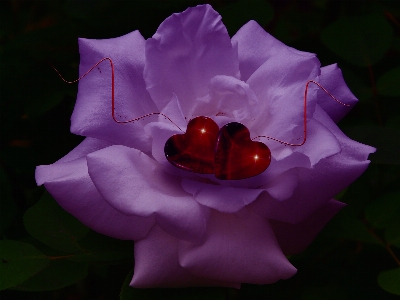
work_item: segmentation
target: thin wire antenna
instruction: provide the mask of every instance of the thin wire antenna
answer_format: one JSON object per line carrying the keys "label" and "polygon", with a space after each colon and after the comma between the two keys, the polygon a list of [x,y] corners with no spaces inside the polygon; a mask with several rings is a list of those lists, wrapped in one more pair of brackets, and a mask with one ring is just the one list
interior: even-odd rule
{"label": "thin wire antenna", "polygon": [[342,102],[335,97],[321,85],[317,82],[313,80],[308,80],[305,86],[304,99],[304,110],[303,117],[304,115],[303,128],[303,140],[302,142],[298,144],[294,144],[283,141],[272,137],[261,135],[254,138],[251,140],[254,140],[258,138],[267,138],[267,139],[275,141],[285,145],[292,146],[300,146],[304,145],[307,139],[307,101],[308,87],[310,83],[314,83],[333,99],[340,104],[344,106],[350,106],[352,105],[348,104]]}
{"label": "thin wire antenna", "polygon": [[145,115],[132,119],[125,121],[121,121],[116,118],[115,113],[115,77],[114,64],[111,58],[107,57],[104,57],[94,65],[84,74],[77,79],[72,81],[69,81],[65,80],[58,70],[52,65],[51,66],[56,72],[63,81],[69,84],[72,84],[77,82],[84,78],[86,76],[95,68],[104,61],[107,60],[109,61],[111,69],[111,108],[112,112],[111,114],[114,121],[119,124],[123,124],[132,123],[144,118],[154,115],[160,115],[171,122],[174,125],[181,131],[184,132],[181,128],[166,115],[160,112],[157,112],[149,113]]}
{"label": "thin wire antenna", "polygon": [[[152,112],[136,118],[124,121],[118,120],[115,115],[115,74],[114,65],[112,59],[107,56],[99,61],[93,66],[84,74],[77,79],[73,81],[69,81],[65,80],[57,69],[52,65],[51,66],[57,73],[61,79],[65,82],[69,84],[75,83],[79,81],[86,76],[103,61],[108,60],[110,64],[111,70],[111,104],[112,118],[115,122],[119,124],[123,124],[132,123],[150,116],[155,115],[160,115],[177,127],[181,132],[185,132],[181,128],[166,115],[160,112]],[[292,146],[300,146],[304,145],[307,139],[307,102],[308,88],[310,83],[313,83],[323,90],[324,92],[341,105],[349,107],[351,105],[342,102],[335,97],[327,90],[321,85],[317,82],[313,80],[309,80],[305,85],[304,100],[304,110],[303,115],[304,119],[303,124],[303,139],[301,143],[296,144],[290,143],[268,136],[261,135],[257,136],[252,139],[253,140],[261,138],[266,138],[280,143],[285,145]]]}

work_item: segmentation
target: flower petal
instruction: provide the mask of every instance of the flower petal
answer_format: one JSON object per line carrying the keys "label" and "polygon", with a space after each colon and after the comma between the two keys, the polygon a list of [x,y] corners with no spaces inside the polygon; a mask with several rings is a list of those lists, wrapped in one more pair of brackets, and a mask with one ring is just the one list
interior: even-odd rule
{"label": "flower petal", "polygon": [[302,153],[298,152],[292,152],[291,154],[286,156],[278,161],[273,158],[270,165],[265,172],[265,174],[268,178],[267,181],[273,180],[276,177],[285,172],[294,168],[302,167],[303,168],[307,168],[311,167],[310,158]]}
{"label": "flower petal", "polygon": [[205,242],[201,244],[197,244],[183,241],[179,243],[179,261],[182,266],[196,276],[205,277],[216,280],[242,283],[265,284],[273,283],[280,279],[287,279],[295,274],[296,270],[283,254],[275,238],[268,221],[253,213],[246,218],[241,218],[231,214],[225,214],[214,211],[211,216]]}
{"label": "flower petal", "polygon": [[90,153],[108,147],[112,145],[110,142],[94,138],[87,137],[76,147],[66,155],[57,161],[56,163],[66,162],[74,160],[78,158],[84,157]]}
{"label": "flower petal", "polygon": [[[270,166],[262,173],[260,175],[242,180],[239,182],[234,182],[235,187],[252,188],[257,188],[266,191],[271,196],[280,201],[287,199],[291,196],[298,182],[295,168],[302,167],[310,167],[310,159],[305,155],[299,152],[295,152],[279,161],[272,159]],[[220,180],[220,184],[226,185],[227,184]]]}
{"label": "flower petal", "polygon": [[170,137],[176,134],[183,134],[176,127],[170,124],[163,122],[153,122],[147,125],[146,125],[145,129],[148,135],[152,137],[152,154],[153,158],[161,164],[166,167],[172,165],[168,161],[165,156],[164,148],[167,141]]}
{"label": "flower petal", "polygon": [[135,259],[134,275],[130,284],[130,286],[138,288],[161,287],[183,287],[206,286],[223,286],[227,287],[240,288],[240,284],[220,281],[208,279],[208,277],[203,278],[192,275],[189,271],[181,267],[178,261],[178,246],[179,240],[163,231],[160,227],[154,226],[145,239],[135,242],[135,251],[134,255]]}
{"label": "flower petal", "polygon": [[226,116],[232,118],[236,121],[241,123],[250,128],[254,121],[258,116],[259,109],[258,108],[258,99],[254,93],[246,83],[234,77],[230,76],[219,75],[211,79],[209,87],[210,90],[211,102],[208,106],[214,108],[209,115],[216,112],[220,115]]}
{"label": "flower petal", "polygon": [[185,191],[193,195],[194,199],[201,204],[210,208],[212,208],[221,212],[230,213],[234,213],[238,211],[255,200],[263,191],[262,189],[253,189],[239,188],[217,185],[204,183],[186,179],[182,179],[182,186]]}
{"label": "flower petal", "polygon": [[170,100],[174,92],[178,96],[183,113],[186,117],[191,118],[197,104],[199,100],[208,94],[208,84],[211,78],[217,75],[226,75],[239,77],[237,50],[233,47],[226,29],[222,22],[219,14],[213,10],[210,5],[203,5],[188,9],[182,13],[172,15],[161,24],[154,36],[146,41],[146,62],[144,75],[147,89],[158,107],[161,111]]}
{"label": "flower petal", "polygon": [[[251,20],[243,26],[240,29],[232,38],[232,42],[238,42],[239,67],[241,75],[241,80],[247,81],[254,72],[265,62],[270,59],[275,60],[275,57],[278,57],[280,52],[290,50],[291,52],[300,54],[300,55],[313,57],[315,54],[299,51],[287,46],[267,33],[257,22]],[[284,60],[278,62],[283,64]]]}
{"label": "flower petal", "polygon": [[297,173],[291,169],[298,167],[310,167],[309,159],[304,154],[296,152],[280,161],[273,160],[270,166],[260,175],[250,178],[238,181],[227,181],[210,178],[213,183],[204,180],[204,178],[186,178],[182,180],[182,186],[185,191],[193,195],[194,199],[202,205],[215,209],[221,212],[231,213],[235,213],[256,200],[264,190],[269,193],[269,195],[280,201],[284,200],[292,196],[294,190],[298,184]]}
{"label": "flower petal", "polygon": [[346,205],[334,199],[332,199],[319,208],[305,220],[295,225],[287,223],[271,220],[270,223],[273,230],[277,238],[279,244],[285,254],[288,255],[299,253],[305,250],[331,218],[341,209]]}
{"label": "flower petal", "polygon": [[[264,116],[256,126],[262,130],[257,131],[257,135],[264,135],[290,142],[290,139],[299,137],[292,135],[292,130],[298,126],[302,127],[304,106],[303,101],[305,85],[308,80],[316,78],[320,72],[320,63],[314,54],[299,51],[285,45],[267,33],[255,21],[250,21],[239,30],[232,40],[238,42],[240,68],[243,80],[247,82],[256,95],[260,102],[259,108],[260,114]],[[310,86],[307,101],[307,114],[308,120],[312,115],[316,101],[316,88]]]}
{"label": "flower petal", "polygon": [[122,239],[136,240],[145,236],[154,223],[154,218],[150,217],[147,218],[143,217],[127,215],[116,210],[104,200],[97,190],[89,176],[87,166],[86,158],[82,157],[74,160],[45,166],[38,166],[36,169],[36,178],[38,185],[44,184],[47,190],[67,212],[69,212],[87,226],[98,232],[115,238]]}
{"label": "flower petal", "polygon": [[[324,126],[319,122],[313,119],[311,119],[307,124],[307,139],[305,143],[301,146],[295,148],[294,151],[304,154],[309,157],[312,166],[319,162],[322,159],[331,156],[340,152],[341,150],[340,144],[335,136]],[[297,130],[297,131],[300,136],[300,131],[301,130]]]}
{"label": "flower petal", "polygon": [[349,89],[344,81],[341,70],[337,66],[337,64],[333,64],[321,68],[321,74],[319,77],[319,83],[336,98],[340,101],[346,104],[348,104],[351,106],[345,106],[338,103],[322,90],[318,90],[318,104],[322,107],[335,123],[341,120],[354,106],[358,101],[357,99]]}
{"label": "flower petal", "polygon": [[265,185],[263,187],[268,193],[270,196],[279,201],[285,200],[292,196],[294,191],[297,186],[298,182],[297,176],[295,171],[292,170],[284,172]]}
{"label": "flower petal", "polygon": [[369,163],[368,157],[370,153],[374,153],[376,150],[376,148],[360,143],[356,141],[352,140],[345,135],[329,116],[318,104],[315,110],[314,117],[317,121],[324,125],[332,134],[334,134],[338,141],[340,142],[342,150],[340,154],[347,160],[352,160],[356,161]]}
{"label": "flower petal", "polygon": [[[315,56],[303,55],[293,51],[288,47],[283,49],[275,55],[273,59],[269,59],[253,73],[247,82],[260,101],[259,110],[263,118],[259,118],[257,134],[265,135],[282,140],[286,142],[298,142],[299,135],[293,133],[293,130],[298,127],[303,129],[304,117],[304,95],[305,85],[308,80],[316,78],[319,74],[319,61]],[[307,99],[307,120],[311,119],[314,112],[317,99],[317,87],[309,85]]]}
{"label": "flower petal", "polygon": [[[172,124],[176,127],[180,127],[183,131],[185,129],[187,125],[187,121],[186,121],[181,108],[180,105],[179,101],[175,93],[173,96],[171,100],[164,108],[161,112],[163,114],[171,119],[171,121],[165,118],[164,116],[160,115],[159,117],[159,121],[161,122],[165,122],[171,124]],[[170,122],[172,121],[173,123]]]}
{"label": "flower petal", "polygon": [[182,134],[186,129],[187,124],[180,107],[179,102],[175,94],[174,94],[171,100],[161,112],[166,116],[168,116],[173,123],[172,123],[162,115],[159,116],[158,122],[151,122],[145,126],[145,131],[152,139],[152,154],[153,158],[163,165],[164,167],[171,166],[165,157],[164,148],[166,142],[172,135],[177,134]]}
{"label": "flower petal", "polygon": [[157,162],[138,150],[122,146],[112,146],[88,155],[88,165],[89,173],[96,187],[109,204],[123,213],[136,215],[144,217],[154,215],[158,224],[168,233],[179,238],[191,240],[200,239],[206,230],[206,224],[208,217],[208,209],[202,207],[187,193],[181,187],[180,178],[166,173]]}
{"label": "flower petal", "polygon": [[325,112],[324,110],[317,105],[314,115],[315,119],[322,124],[335,135],[340,144],[341,152],[321,160],[311,168],[297,168],[298,183],[292,197],[284,201],[279,201],[275,200],[267,194],[263,194],[252,204],[259,214],[267,218],[290,223],[298,223],[304,220],[319,208],[327,202],[361,175],[369,165],[368,155],[377,149],[354,141],[345,136]]}
{"label": "flower petal", "polygon": [[[116,118],[121,121],[135,118],[157,110],[146,89],[143,77],[144,61],[144,39],[137,30],[126,35],[117,38],[101,40],[79,39],[79,45],[81,57],[80,70],[81,76],[104,57],[109,57],[113,60],[115,71],[115,106]],[[122,144],[146,151],[150,146],[149,137],[143,132],[143,126],[149,120],[141,120],[134,123],[124,124],[118,124],[112,119],[111,102],[111,69],[108,62],[103,62],[79,82],[79,89],[76,104],[71,119],[71,132],[80,135],[88,136],[105,140],[118,144]]]}

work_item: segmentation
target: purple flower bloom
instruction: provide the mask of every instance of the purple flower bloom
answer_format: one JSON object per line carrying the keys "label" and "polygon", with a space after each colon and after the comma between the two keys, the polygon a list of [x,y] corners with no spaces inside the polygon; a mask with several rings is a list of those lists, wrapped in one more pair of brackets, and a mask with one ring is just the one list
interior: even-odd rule
{"label": "purple flower bloom", "polygon": [[[36,167],[37,184],[43,184],[63,208],[88,226],[101,233],[120,239],[134,240],[135,267],[131,287],[240,286],[241,283],[267,284],[293,276],[297,272],[285,255],[299,252],[306,248],[330,218],[344,206],[332,198],[362,174],[369,164],[368,157],[376,149],[351,140],[342,133],[336,124],[351,108],[338,104],[316,86],[309,86],[307,105],[307,142],[301,147],[285,146],[273,141],[264,140],[272,152],[272,163],[262,174],[248,179],[229,181],[218,180],[214,176],[191,173],[172,166],[164,156],[164,143],[174,134],[181,133],[176,126],[161,116],[145,118],[134,123],[118,124],[111,119],[111,70],[105,62],[79,82],[79,91],[71,122],[71,132],[87,137],[81,144],[54,164]],[[303,133],[303,98],[305,83],[309,80],[317,81],[344,103],[355,105],[357,100],[347,87],[336,64],[321,68],[315,54],[298,51],[283,44],[267,33],[254,21],[247,22],[231,40],[218,14],[208,5],[188,9],[165,19],[152,38],[145,40],[138,31],[113,39],[101,40],[79,39],[81,57],[80,70],[81,75],[103,57],[111,57],[115,66],[115,86],[116,114],[122,121],[157,111],[167,115],[182,129],[186,128],[187,120],[197,116],[209,116],[220,126],[235,121],[247,126],[252,136],[265,135],[289,142],[298,142]]]}

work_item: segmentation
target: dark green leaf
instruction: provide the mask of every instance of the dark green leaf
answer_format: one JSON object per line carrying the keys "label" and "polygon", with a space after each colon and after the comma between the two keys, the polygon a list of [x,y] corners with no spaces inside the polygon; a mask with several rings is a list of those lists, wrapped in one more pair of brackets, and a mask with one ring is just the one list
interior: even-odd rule
{"label": "dark green leaf", "polygon": [[379,244],[379,242],[368,230],[367,226],[361,221],[360,216],[364,211],[366,201],[369,201],[369,192],[363,184],[362,180],[359,179],[347,188],[346,192],[341,200],[349,205],[345,207],[328,223],[325,229],[325,233],[329,235],[337,238],[370,243]]}
{"label": "dark green leaf", "polygon": [[15,289],[26,291],[42,291],[59,289],[77,282],[81,280],[87,276],[87,269],[88,265],[84,263],[73,262],[73,261],[63,259],[61,260],[52,260],[49,266],[43,269],[35,275],[16,287]]}
{"label": "dark green leaf", "polygon": [[51,196],[50,194],[45,193],[36,205],[27,210],[24,216],[24,222],[26,230],[35,238],[47,245],[61,251],[70,253],[77,252],[81,249],[77,242],[81,238],[90,230],[83,225],[75,218],[63,210]]}
{"label": "dark green leaf", "polygon": [[17,285],[23,282],[44,268],[49,264],[49,259],[43,254],[30,244],[22,242],[9,240],[0,240],[0,291]]}
{"label": "dark green leaf", "polygon": [[386,271],[380,273],[378,277],[378,282],[381,287],[388,292],[396,295],[400,295],[400,268],[390,270]]}
{"label": "dark green leaf", "polygon": [[368,86],[352,69],[344,67],[342,67],[342,70],[345,81],[347,83],[351,90],[357,98],[361,101],[365,101],[369,99],[373,96],[371,87]]}
{"label": "dark green leaf", "polygon": [[55,91],[49,88],[43,91],[33,99],[38,99],[38,101],[28,101],[24,109],[27,117],[30,118],[35,118],[39,117],[59,104],[63,100],[65,95],[63,91],[59,90]]}
{"label": "dark green leaf", "polygon": [[386,226],[385,235],[385,240],[390,244],[396,246],[400,248],[400,208],[394,212],[393,216]]}
{"label": "dark green leaf", "polygon": [[372,14],[372,15],[345,17],[339,19],[324,29],[321,34],[322,42],[332,51],[339,56],[351,63],[358,66],[365,66],[372,65],[380,60],[391,46],[393,34],[393,30],[382,15]]}
{"label": "dark green leaf", "polygon": [[135,299],[135,295],[133,290],[134,289],[130,287],[129,284],[132,279],[133,275],[133,271],[130,271],[124,281],[123,285],[121,289],[120,296],[120,300],[126,300]]}
{"label": "dark green leaf", "polygon": [[111,238],[91,231],[90,233],[86,235],[83,239],[79,241],[80,252],[74,254],[70,259],[79,262],[102,261],[113,261],[111,262],[120,261],[133,261],[133,241],[124,241]]}
{"label": "dark green leaf", "polygon": [[400,67],[397,67],[387,72],[380,77],[377,81],[377,89],[380,94],[385,96],[389,96],[393,97],[400,96]]}
{"label": "dark green leaf", "polygon": [[323,19],[323,17],[320,13],[314,12],[309,12],[299,11],[297,7],[293,6],[291,8],[281,13],[276,23],[275,28],[274,36],[281,41],[285,43],[293,43],[302,39],[307,36],[313,36],[319,33]]}
{"label": "dark green leaf", "polygon": [[346,188],[344,189],[335,196],[334,199],[339,200],[341,200],[346,193],[348,189],[349,188]]}
{"label": "dark green leaf", "polygon": [[0,232],[7,228],[14,218],[17,212],[17,208],[12,195],[11,185],[6,173],[4,169],[0,166]]}
{"label": "dark green leaf", "polygon": [[347,203],[348,205],[343,211],[343,213],[350,213],[354,216],[358,217],[364,214],[365,206],[366,204],[371,202],[370,190],[365,188],[365,182],[364,178],[360,178],[360,179],[354,182],[348,187],[346,188],[346,192],[340,200],[341,201]]}
{"label": "dark green leaf", "polygon": [[357,127],[345,128],[343,129],[344,133],[353,139],[359,142],[376,147],[377,149],[376,153],[371,154],[369,158],[370,158],[371,162],[381,164],[400,164],[400,152],[396,143],[392,142],[400,140],[400,130],[397,128],[393,128],[374,126],[355,126]]}
{"label": "dark green leaf", "polygon": [[396,216],[396,210],[400,209],[400,192],[394,192],[392,193],[384,194],[366,207],[365,214],[367,219],[374,227],[382,229],[387,227],[391,219]]}
{"label": "dark green leaf", "polygon": [[235,34],[244,24],[251,20],[255,20],[262,26],[264,26],[272,20],[274,13],[273,7],[267,2],[262,0],[254,0],[250,1],[244,0],[240,0],[232,4],[227,5],[218,11],[222,15],[222,20],[231,35]]}
{"label": "dark green leaf", "polygon": [[369,233],[367,228],[363,222],[354,215],[350,208],[351,207],[346,207],[333,218],[330,222],[326,228],[325,233],[336,237],[341,238],[352,240],[365,242],[370,243],[379,244],[378,240],[377,240]]}

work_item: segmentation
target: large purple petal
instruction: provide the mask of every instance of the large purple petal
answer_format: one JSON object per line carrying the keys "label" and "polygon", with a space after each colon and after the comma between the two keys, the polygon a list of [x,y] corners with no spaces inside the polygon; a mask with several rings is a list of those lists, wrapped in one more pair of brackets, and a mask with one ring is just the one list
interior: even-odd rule
{"label": "large purple petal", "polygon": [[[296,172],[296,168],[301,167],[310,167],[310,159],[305,155],[299,152],[295,152],[278,161],[274,159],[272,159],[270,166],[261,174],[255,177],[247,179],[249,184],[253,179],[255,184],[259,180],[258,188],[268,192],[268,195],[279,201],[285,200],[291,197],[298,183]],[[253,184],[249,187],[255,187]]]}
{"label": "large purple petal", "polygon": [[226,282],[209,279],[208,276],[203,278],[195,276],[185,269],[180,266],[178,259],[178,248],[179,240],[163,231],[160,227],[154,226],[145,239],[135,242],[135,260],[134,275],[130,284],[133,287],[141,288],[158,287],[183,287],[206,286],[223,286],[227,287],[240,288],[240,283]]}
{"label": "large purple petal", "polygon": [[38,186],[44,184],[47,190],[67,212],[69,212],[87,226],[98,232],[115,238],[133,240],[143,238],[154,224],[154,218],[126,215],[115,209],[106,202],[97,190],[89,176],[87,166],[86,158],[82,157],[74,160],[45,166],[38,166],[36,169],[36,178]]}
{"label": "large purple petal", "polygon": [[335,123],[327,115],[324,110],[317,105],[314,116],[317,121],[321,123],[332,132],[340,143],[341,152],[321,160],[311,168],[298,168],[293,171],[297,173],[298,183],[292,197],[284,201],[279,201],[275,200],[267,194],[263,194],[252,204],[257,211],[266,218],[292,223],[297,223],[304,220],[351,183],[363,173],[369,164],[368,155],[376,150],[375,148],[359,143],[350,139],[342,133]]}
{"label": "large purple petal", "polygon": [[[262,116],[257,124],[257,135],[266,135],[288,142],[299,137],[292,134],[292,130],[298,127],[302,127],[304,106],[303,102],[305,85],[308,80],[315,79],[320,73],[320,63],[314,54],[299,51],[285,45],[267,33],[255,21],[250,21],[239,30],[232,40],[238,43],[240,70],[242,75],[241,79],[247,82],[256,95],[260,102],[259,111]],[[308,120],[312,115],[316,102],[316,89],[310,85],[307,102],[307,114]]]}
{"label": "large purple petal", "polygon": [[207,102],[208,86],[210,79],[217,75],[225,75],[239,77],[237,50],[233,47],[229,36],[219,14],[208,5],[191,8],[179,14],[174,14],[165,20],[159,27],[154,36],[146,41],[146,62],[144,75],[147,88],[159,110],[162,110],[172,97],[173,93],[177,94],[183,113],[188,119],[192,118],[192,114],[200,101]]}
{"label": "large purple petal", "polygon": [[[289,47],[273,37],[268,33],[255,21],[251,20],[243,26],[240,29],[232,38],[232,42],[237,42],[238,46],[239,63],[239,67],[241,75],[241,80],[247,81],[254,72],[265,62],[270,59],[274,60],[279,56],[281,51],[285,51],[289,50],[293,53],[305,56],[314,57],[315,55],[310,53],[299,51]],[[284,63],[284,60],[277,62]]]}
{"label": "large purple petal", "polygon": [[[117,119],[122,121],[135,118],[157,110],[148,93],[143,79],[144,59],[144,39],[137,30],[126,35],[117,38],[101,40],[79,39],[79,44],[81,57],[80,68],[80,75],[82,75],[104,57],[110,57],[114,63],[115,71],[115,110]],[[111,69],[109,64],[106,60],[80,81],[77,99],[73,114],[71,118],[71,132],[80,135],[89,136],[132,147],[145,151],[149,150],[150,144],[149,137],[143,132],[143,125],[150,120],[141,120],[135,123],[119,124],[112,119],[111,112]]]}
{"label": "large purple petal", "polygon": [[296,270],[283,254],[276,240],[268,221],[253,213],[244,218],[229,214],[225,214],[214,211],[210,219],[204,243],[198,244],[182,241],[179,243],[179,261],[182,266],[196,276],[205,277],[216,280],[241,283],[266,284],[273,283],[280,279],[287,279],[295,274]]}
{"label": "large purple petal", "polygon": [[[269,59],[253,73],[247,82],[258,98],[260,102],[259,109],[262,116],[257,123],[258,129],[256,134],[266,135],[271,137],[280,139],[286,142],[298,143],[300,137],[292,132],[294,129],[299,128],[303,129],[304,115],[304,94],[305,86],[308,80],[316,78],[319,74],[320,67],[318,59],[314,56],[304,55],[292,51],[288,46],[275,55],[273,59]],[[314,111],[317,99],[316,95],[317,91],[315,86],[309,86],[307,97],[307,120],[311,119]]]}
{"label": "large purple petal", "polygon": [[268,192],[268,194],[276,200],[281,201],[285,200],[292,196],[295,189],[297,187],[298,181],[296,174],[292,169],[281,174],[263,186],[263,189]]}
{"label": "large purple petal", "polygon": [[202,205],[212,208],[221,212],[230,213],[234,213],[238,211],[255,200],[263,191],[262,189],[253,189],[237,188],[204,183],[192,180],[184,179],[182,182],[183,189],[193,195],[194,199]]}
{"label": "large purple petal", "polygon": [[[341,150],[340,144],[334,134],[319,122],[312,118],[307,124],[307,138],[306,143],[301,146],[295,148],[294,151],[302,153],[309,157],[312,166],[319,162],[322,159],[336,154],[340,152]],[[303,129],[297,130],[299,135]]]}
{"label": "large purple petal", "polygon": [[158,224],[168,233],[179,238],[191,240],[200,239],[205,232],[208,215],[208,209],[201,206],[187,193],[181,187],[180,178],[164,172],[161,165],[143,153],[138,150],[122,146],[112,146],[88,155],[88,167],[90,176],[98,190],[108,203],[123,213],[146,217],[154,215]]}
{"label": "large purple petal", "polygon": [[318,90],[318,104],[322,107],[335,123],[341,120],[354,106],[358,101],[357,99],[349,89],[344,81],[341,70],[337,66],[337,64],[333,64],[321,68],[321,74],[319,78],[319,83],[337,99],[342,102],[351,106],[346,106],[338,103],[322,90]]}
{"label": "large purple petal", "polygon": [[[263,141],[267,144],[271,151],[271,155],[273,159],[270,166],[266,172],[271,173],[272,169],[278,168],[273,173],[284,166],[286,166],[285,171],[291,168],[300,167],[308,167],[308,165],[303,158],[307,158],[312,167],[322,159],[333,155],[341,151],[340,145],[335,136],[322,124],[314,119],[312,119],[307,122],[307,138],[305,143],[300,146],[290,146],[280,145],[275,141]],[[299,136],[295,143],[299,144],[303,139],[304,128],[301,126],[293,130],[293,136]],[[301,158],[300,153],[305,157]]]}
{"label": "large purple petal", "polygon": [[74,160],[79,158],[84,157],[90,153],[108,147],[112,145],[110,142],[94,138],[87,137],[76,147],[66,155],[57,161],[57,163],[66,162]]}
{"label": "large purple petal", "polygon": [[279,161],[273,160],[267,170],[257,176],[238,181],[234,180],[230,181],[218,180],[215,178],[209,178],[215,182],[204,181],[204,178],[197,178],[189,179],[187,176],[182,182],[182,186],[185,191],[193,195],[194,199],[198,202],[203,205],[221,212],[230,213],[235,213],[253,202],[264,192],[266,192],[275,199],[281,201],[291,197],[298,182],[296,172],[290,171],[297,167],[310,167],[310,162],[308,157],[300,153],[295,153]]}
{"label": "large purple petal", "polygon": [[285,255],[289,255],[301,252],[306,249],[326,224],[339,210],[345,206],[345,204],[335,200],[336,199],[332,199],[321,207],[306,219],[298,224],[292,224],[271,220],[270,223],[280,246]]}

